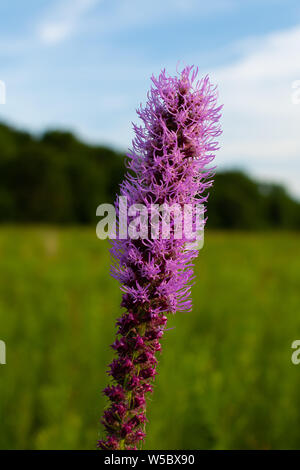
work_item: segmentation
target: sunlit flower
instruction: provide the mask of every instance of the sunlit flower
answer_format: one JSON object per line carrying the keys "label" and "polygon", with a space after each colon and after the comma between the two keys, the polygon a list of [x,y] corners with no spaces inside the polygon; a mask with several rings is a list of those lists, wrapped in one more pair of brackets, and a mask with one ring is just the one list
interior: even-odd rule
{"label": "sunlit flower", "polygon": [[[187,238],[175,239],[174,234],[167,240],[160,235],[157,239],[113,239],[111,251],[113,258],[112,275],[120,281],[123,293],[121,306],[125,308],[125,312],[117,322],[117,338],[112,346],[117,355],[110,366],[109,373],[114,383],[103,391],[110,401],[102,421],[106,430],[106,437],[97,444],[103,449],[135,449],[145,437],[146,407],[145,393],[151,393],[157,365],[156,352],[161,349],[159,340],[163,336],[167,319],[166,314],[190,310],[192,306],[190,291],[193,274],[192,260],[197,256],[197,250],[185,250]],[[169,77],[163,70],[158,78],[152,77],[153,86],[150,91],[145,108],[140,108],[137,112],[142,121],[142,126],[134,125],[135,136],[131,150],[128,154],[128,172],[120,188],[121,196],[127,197],[128,205],[143,204],[150,210],[151,204],[205,204],[207,200],[207,190],[212,186],[212,169],[206,166],[211,162],[218,147],[215,138],[220,135],[219,121],[221,108],[216,105],[217,93],[207,77],[197,82],[197,69],[186,67],[177,77]],[[115,207],[119,215],[118,202]]]}

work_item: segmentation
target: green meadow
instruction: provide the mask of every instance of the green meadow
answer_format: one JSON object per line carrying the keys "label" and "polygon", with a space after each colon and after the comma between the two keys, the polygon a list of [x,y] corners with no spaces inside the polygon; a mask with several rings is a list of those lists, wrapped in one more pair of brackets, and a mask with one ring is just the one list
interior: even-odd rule
{"label": "green meadow", "polygon": [[[300,253],[299,234],[284,232],[206,232],[203,248],[196,263],[196,282],[193,288],[194,311],[186,314],[181,313],[169,318],[168,330],[163,339],[163,348],[154,394],[148,402],[148,434],[144,449],[300,449],[300,367],[291,363],[291,343],[300,337]],[[0,232],[0,339],[6,342],[7,365],[0,365],[0,449],[94,449],[102,431],[100,421],[105,401],[100,391],[107,385],[106,369],[113,356],[109,346],[114,341],[115,321],[120,314],[120,292],[118,283],[109,276],[108,243],[97,239],[94,229],[87,228],[19,227],[1,227]]]}

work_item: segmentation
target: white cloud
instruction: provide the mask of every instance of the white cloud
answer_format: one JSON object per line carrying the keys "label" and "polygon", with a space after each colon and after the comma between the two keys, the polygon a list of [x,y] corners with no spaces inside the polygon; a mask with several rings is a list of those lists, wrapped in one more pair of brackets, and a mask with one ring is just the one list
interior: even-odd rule
{"label": "white cloud", "polygon": [[133,0],[118,0],[105,3],[105,8],[101,11],[101,15],[90,18],[88,28],[96,31],[101,34],[112,33],[123,31],[130,31],[133,27],[142,30],[148,27],[152,27],[158,24],[170,25],[179,18],[183,21],[189,21],[191,15],[200,18],[210,17],[218,14],[220,15],[233,9],[238,5],[237,0],[211,0],[208,2],[199,2],[199,0],[153,0],[149,1]]}
{"label": "white cloud", "polygon": [[300,78],[299,50],[300,46],[300,26],[291,30],[269,35],[256,44],[256,48],[241,59],[236,63],[217,70],[212,75],[219,85],[220,95],[224,105],[224,154],[234,157],[241,156],[257,157],[262,156],[272,158],[289,156],[300,157],[300,140],[299,135],[300,113],[300,106],[293,104],[292,96],[295,91],[292,87],[294,81]]}
{"label": "white cloud", "polygon": [[95,6],[98,0],[65,0],[62,2],[58,3],[56,7],[48,14],[46,19],[39,24],[37,29],[38,35],[42,43],[49,45],[56,44],[68,38],[76,29],[83,14]]}
{"label": "white cloud", "polygon": [[61,22],[63,23],[50,23],[43,25],[40,31],[40,36],[42,40],[45,44],[54,44],[60,42],[66,38],[70,33],[72,30],[72,26],[70,23],[66,22]]}
{"label": "white cloud", "polygon": [[[300,180],[300,165],[296,165],[300,160],[300,104],[293,104],[293,83],[300,78],[300,63],[299,59],[300,41],[300,26],[289,30],[271,34],[253,41],[253,49],[249,49],[249,43],[244,54],[236,63],[216,70],[211,74],[214,81],[219,84],[220,100],[224,103],[222,149],[217,159],[227,165],[231,163],[239,163],[259,176],[260,172],[259,166],[264,166],[264,176],[269,166],[270,174],[275,174],[273,170],[274,165],[280,162],[282,170],[276,169],[277,180],[282,175],[282,181],[289,185],[295,193],[295,170]],[[300,195],[300,183],[296,194]]]}

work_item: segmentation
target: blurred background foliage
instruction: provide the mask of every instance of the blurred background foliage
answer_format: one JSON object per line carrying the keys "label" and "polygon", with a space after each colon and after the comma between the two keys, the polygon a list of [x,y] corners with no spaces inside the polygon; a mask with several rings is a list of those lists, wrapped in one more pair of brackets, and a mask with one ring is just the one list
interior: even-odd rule
{"label": "blurred background foliage", "polygon": [[[106,371],[113,354],[108,345],[114,341],[116,319],[120,314],[120,293],[118,284],[109,275],[108,242],[96,239],[96,207],[103,202],[112,202],[124,171],[124,155],[107,148],[85,144],[70,133],[52,130],[38,138],[2,124],[0,128],[0,310],[0,338],[7,344],[7,364],[0,367],[0,449],[93,449],[102,431],[99,422],[105,402],[101,392],[108,380]],[[194,309],[191,313],[172,316],[163,340],[163,350],[153,396],[148,404],[148,433],[145,449],[300,448],[298,424],[300,419],[300,368],[291,363],[291,343],[300,336],[300,283],[299,206],[281,186],[259,183],[238,171],[226,171],[216,175],[208,206],[208,229],[205,233],[205,243],[196,262],[196,284],[193,290]]]}
{"label": "blurred background foliage", "polygon": [[[298,235],[290,232],[216,232],[211,230],[206,233],[205,243],[196,262],[196,284],[193,289],[193,312],[169,317],[168,329],[162,341],[163,350],[153,396],[148,401],[148,416],[146,449],[244,449],[299,448],[300,394],[300,367],[291,363],[291,342],[300,336],[299,296],[300,248]],[[7,364],[0,367],[0,449],[93,449],[102,431],[99,421],[106,403],[101,391],[108,382],[106,371],[113,355],[108,345],[114,341],[116,319],[120,314],[120,293],[118,283],[109,276],[108,242],[97,240],[94,230],[88,227],[67,228],[22,226],[1,228],[0,236],[0,336],[7,344]]]}
{"label": "blurred background foliage", "polygon": [[[71,224],[96,224],[96,207],[103,202],[113,202],[124,173],[124,155],[109,148],[89,145],[82,142],[69,132],[57,131],[48,131],[39,138],[1,124],[0,129],[0,222],[23,222]],[[282,186],[257,182],[242,172],[235,170],[216,173],[215,183],[210,195],[208,207],[208,228],[243,229],[262,229],[271,228],[300,229],[300,203],[293,200]]]}

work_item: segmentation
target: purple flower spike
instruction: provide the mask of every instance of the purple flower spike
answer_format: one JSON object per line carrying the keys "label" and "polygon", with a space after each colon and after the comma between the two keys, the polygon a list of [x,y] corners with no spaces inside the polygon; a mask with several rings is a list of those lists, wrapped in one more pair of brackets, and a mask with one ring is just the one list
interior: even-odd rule
{"label": "purple flower spike", "polygon": [[[160,232],[154,236],[148,232],[148,237],[120,237],[112,242],[111,253],[114,260],[112,267],[112,276],[120,282],[123,293],[121,306],[126,310],[117,322],[117,338],[112,347],[118,357],[113,360],[108,373],[114,382],[103,391],[110,401],[102,420],[107,436],[97,444],[99,448],[109,450],[137,449],[145,438],[146,406],[145,394],[153,392],[153,383],[156,373],[156,353],[161,350],[160,339],[164,333],[168,314],[180,311],[190,311],[192,307],[190,292],[193,275],[193,260],[198,254],[197,249],[186,249],[187,240],[185,236],[175,237],[173,232],[167,240]],[[219,123],[221,106],[217,106],[216,88],[211,85],[208,77],[197,81],[198,68],[186,67],[178,76],[169,77],[163,69],[158,78],[152,77],[153,83],[146,106],[136,111],[142,122],[141,126],[134,125],[135,137],[128,156],[127,173],[120,187],[120,196],[127,198],[128,207],[134,204],[143,204],[149,213],[153,204],[184,205],[205,205],[208,197],[208,190],[212,185],[213,168],[206,167],[214,158],[218,145],[215,140],[221,133]],[[116,206],[119,227],[122,210],[117,199]]]}

